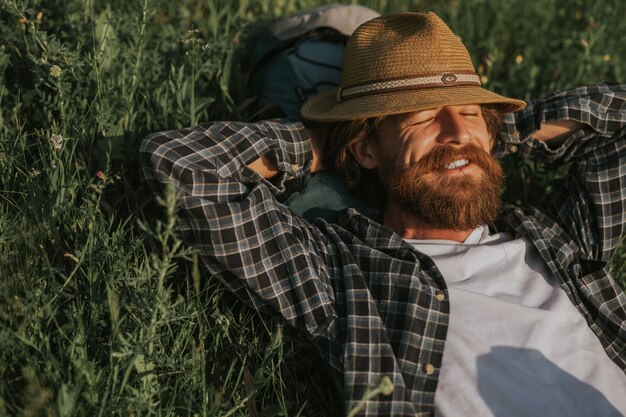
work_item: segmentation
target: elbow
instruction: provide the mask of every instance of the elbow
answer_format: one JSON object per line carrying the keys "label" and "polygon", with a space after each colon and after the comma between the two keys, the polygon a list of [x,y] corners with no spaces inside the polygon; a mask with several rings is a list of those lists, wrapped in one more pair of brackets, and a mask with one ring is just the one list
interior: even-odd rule
{"label": "elbow", "polygon": [[140,160],[143,179],[151,183],[163,183],[168,182],[167,179],[171,177],[175,159],[171,158],[171,145],[172,139],[162,132],[150,134],[143,139],[140,145]]}

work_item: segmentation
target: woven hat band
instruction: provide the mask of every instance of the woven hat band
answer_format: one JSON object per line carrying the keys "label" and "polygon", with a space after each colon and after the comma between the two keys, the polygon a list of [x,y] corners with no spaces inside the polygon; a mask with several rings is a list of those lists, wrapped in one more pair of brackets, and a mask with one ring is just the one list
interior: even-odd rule
{"label": "woven hat band", "polygon": [[339,88],[337,92],[337,103],[351,98],[383,93],[414,89],[470,85],[481,86],[480,78],[474,72],[466,71],[460,71],[458,72],[443,72],[435,74],[424,75],[416,77],[408,77],[398,78],[364,84],[345,88]]}

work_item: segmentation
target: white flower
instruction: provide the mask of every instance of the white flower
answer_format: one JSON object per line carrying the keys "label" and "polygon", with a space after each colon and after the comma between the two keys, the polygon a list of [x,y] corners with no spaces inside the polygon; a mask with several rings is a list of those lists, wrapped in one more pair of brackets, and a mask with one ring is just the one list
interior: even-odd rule
{"label": "white flower", "polygon": [[61,150],[65,141],[64,137],[58,134],[54,134],[50,137],[50,141],[54,149]]}
{"label": "white flower", "polygon": [[61,76],[62,70],[58,65],[52,65],[49,70],[49,75],[54,78],[58,78]]}

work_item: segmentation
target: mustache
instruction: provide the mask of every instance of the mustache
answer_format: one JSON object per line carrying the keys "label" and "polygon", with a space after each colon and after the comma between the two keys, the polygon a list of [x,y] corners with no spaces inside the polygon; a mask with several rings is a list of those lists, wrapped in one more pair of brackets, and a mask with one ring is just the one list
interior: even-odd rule
{"label": "mustache", "polygon": [[456,160],[465,159],[477,165],[483,169],[489,169],[493,162],[493,156],[484,150],[473,144],[470,143],[460,146],[440,145],[432,149],[415,163],[411,165],[411,169],[418,169],[423,172],[435,171],[445,167]]}

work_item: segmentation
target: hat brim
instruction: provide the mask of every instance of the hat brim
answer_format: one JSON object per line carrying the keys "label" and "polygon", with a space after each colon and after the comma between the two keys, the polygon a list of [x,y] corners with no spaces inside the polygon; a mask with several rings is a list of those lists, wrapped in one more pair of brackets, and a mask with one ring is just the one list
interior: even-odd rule
{"label": "hat brim", "polygon": [[504,113],[514,112],[522,109],[527,105],[524,101],[508,98],[497,94],[478,86],[453,86],[433,88],[397,91],[350,98],[339,103],[336,103],[337,87],[309,99],[301,108],[301,114],[306,119],[319,122],[330,122],[362,119],[425,110],[445,106],[476,104],[492,104],[498,107]]}

